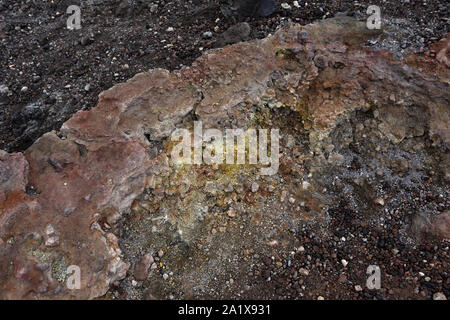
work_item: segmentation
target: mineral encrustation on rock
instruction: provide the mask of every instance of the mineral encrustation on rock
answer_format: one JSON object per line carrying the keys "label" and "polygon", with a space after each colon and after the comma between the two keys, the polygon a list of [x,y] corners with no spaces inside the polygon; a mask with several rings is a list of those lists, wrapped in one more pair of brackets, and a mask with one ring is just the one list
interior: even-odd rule
{"label": "mineral encrustation on rock", "polygon": [[[307,26],[287,25],[266,39],[240,43],[206,53],[189,67],[171,72],[159,69],[143,73],[102,93],[95,109],[79,112],[64,124],[59,132],[48,132],[22,154],[0,153],[0,299],[90,299],[102,296],[114,285],[121,285],[131,298],[166,297],[172,292],[178,297],[236,297],[224,288],[236,282],[228,274],[246,281],[260,258],[277,250],[302,254],[294,234],[306,224],[315,223],[322,234],[335,233],[340,240],[343,224],[375,225],[383,230],[385,218],[398,208],[408,213],[411,221],[397,231],[397,241],[407,244],[410,239],[449,237],[448,198],[450,130],[450,97],[447,53],[440,51],[439,60],[414,54],[397,61],[391,53],[366,47],[368,40],[383,36],[382,30],[368,30],[364,24],[344,15]],[[280,168],[275,176],[260,176],[257,165],[228,166],[224,165],[176,165],[170,160],[171,134],[178,127],[192,129],[193,121],[202,121],[203,128],[280,128]],[[68,289],[68,266],[80,267],[81,283],[80,289]],[[437,195],[434,204],[420,204],[415,198],[430,193]],[[256,283],[252,288],[237,288],[250,297],[259,297]],[[286,267],[275,256],[263,265],[275,264],[280,269]],[[130,287],[133,274],[130,268],[142,286]],[[265,282],[271,273],[255,271]],[[204,289],[212,287],[217,278],[216,292]],[[346,212],[345,218],[337,217],[337,212]]]}

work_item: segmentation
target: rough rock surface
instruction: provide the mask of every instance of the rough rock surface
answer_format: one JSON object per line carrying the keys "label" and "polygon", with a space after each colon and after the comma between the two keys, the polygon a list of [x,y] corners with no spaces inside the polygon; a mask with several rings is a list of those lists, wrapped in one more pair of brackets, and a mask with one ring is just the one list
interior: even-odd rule
{"label": "rough rock surface", "polygon": [[[404,179],[422,178],[419,167],[424,158],[445,159],[450,144],[449,73],[442,53],[439,59],[411,56],[404,61],[394,59],[391,53],[364,47],[367,41],[379,35],[381,31],[366,29],[365,24],[343,16],[308,26],[292,25],[283,28],[269,38],[231,46],[206,53],[191,66],[172,72],[159,69],[139,74],[127,82],[101,93],[97,107],[89,111],[80,111],[63,125],[60,131],[45,134],[23,154],[0,154],[0,298],[64,298],[91,299],[104,295],[112,285],[125,278],[131,263],[139,261],[145,241],[133,243],[132,231],[124,231],[118,223],[122,215],[131,211],[130,223],[151,212],[163,213],[165,221],[183,237],[174,239],[190,246],[203,227],[202,222],[214,207],[227,207],[228,217],[236,218],[229,203],[220,205],[215,195],[226,192],[221,182],[233,185],[235,198],[239,188],[238,177],[243,176],[253,179],[255,170],[251,168],[228,172],[226,168],[209,196],[202,192],[203,179],[216,169],[204,168],[192,170],[175,168],[168,158],[170,144],[167,138],[176,127],[186,125],[193,119],[202,120],[205,128],[252,127],[256,125],[280,126],[291,120],[290,127],[299,134],[293,138],[300,143],[295,163],[281,155],[280,173],[266,184],[283,185],[283,180],[293,176],[290,203],[302,203],[293,222],[316,219],[325,223],[327,210],[339,202],[337,195],[348,193],[352,208],[368,208],[361,172],[340,172],[341,183],[352,188],[325,192],[320,191],[330,181],[321,181],[318,176],[327,176],[331,167],[355,165],[348,152],[361,148],[348,124],[362,113],[372,112],[373,117],[362,122],[374,132],[373,148],[392,149],[410,139],[419,138],[421,144],[431,140],[433,155],[419,155],[406,163],[392,159],[392,172],[400,172],[400,178],[389,176],[386,183],[402,183],[402,172],[410,168],[415,172]],[[268,220],[286,229],[284,217],[276,217],[277,205],[247,198],[244,202],[257,202],[252,222],[264,220],[256,212],[269,215]],[[179,284],[184,290],[184,297],[208,297],[207,293],[197,294],[190,290],[203,268],[192,269],[190,273],[181,267]],[[81,289],[72,291],[66,288],[66,268],[75,264],[81,268]],[[434,188],[448,197],[448,182],[438,181]],[[441,179],[448,178],[448,163],[437,161],[432,167],[447,173]],[[427,230],[446,237],[449,231],[432,225]],[[144,289],[134,293],[136,297],[158,294]],[[268,198],[273,191],[260,187],[256,192]],[[173,276],[162,271],[164,280],[173,283]],[[154,197],[146,200],[143,192],[150,189]],[[171,196],[183,203],[163,202]],[[434,221],[448,220],[448,212]],[[386,158],[403,152],[393,150]],[[224,227],[217,225],[218,233],[224,233]],[[119,247],[118,237],[123,238],[124,246]],[[139,280],[144,279],[146,272],[141,270]],[[236,207],[237,211],[249,212],[246,208]],[[288,196],[281,192],[281,203]],[[199,283],[206,284],[212,279],[204,279]],[[265,243],[279,245],[264,238]],[[143,222],[141,226],[155,231]],[[163,184],[168,175],[170,184]],[[164,186],[158,189],[155,180]]]}

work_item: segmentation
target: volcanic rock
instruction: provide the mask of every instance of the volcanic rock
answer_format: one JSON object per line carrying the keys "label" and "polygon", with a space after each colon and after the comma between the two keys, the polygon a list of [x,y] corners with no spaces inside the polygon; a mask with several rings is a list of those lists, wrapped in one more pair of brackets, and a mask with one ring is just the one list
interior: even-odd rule
{"label": "volcanic rock", "polygon": [[[394,144],[400,144],[410,137],[427,136],[439,151],[450,145],[449,74],[446,65],[434,59],[423,59],[413,55],[404,61],[395,59],[391,53],[366,47],[367,41],[378,36],[381,31],[366,29],[365,23],[341,16],[306,26],[289,25],[282,28],[272,36],[262,40],[237,44],[206,53],[189,67],[172,72],[156,69],[143,73],[100,94],[98,106],[89,111],[80,111],[64,124],[59,132],[50,132],[44,135],[22,154],[0,153],[0,299],[91,299],[104,295],[112,285],[124,278],[130,265],[120,247],[116,225],[123,215],[135,209],[134,202],[148,188],[160,199],[174,191],[169,189],[158,189],[151,181],[164,175],[173,165],[167,157],[168,151],[158,151],[177,126],[194,117],[202,121],[205,128],[251,127],[253,106],[265,106],[274,112],[284,107],[300,115],[302,120],[286,119],[306,128],[309,151],[311,173],[329,167],[324,150],[336,134],[342,144],[357,149],[344,125],[359,111],[376,110],[380,120],[366,123]],[[189,192],[178,207],[189,208],[185,215],[180,215],[167,204],[159,203],[166,216],[183,229],[178,233],[187,244],[196,234],[196,225],[203,222],[197,216],[209,214],[207,202],[210,197],[201,192],[199,187]],[[308,187],[295,189],[295,197],[309,215],[320,215],[332,197],[322,192],[317,181],[308,179]],[[66,286],[68,266],[79,266],[81,273],[81,289],[70,289]],[[367,185],[361,177],[349,177],[357,195],[363,199],[365,192],[357,191]],[[294,164],[285,160],[280,168],[281,174],[294,170]],[[438,231],[447,237],[448,228]],[[244,193],[246,203],[254,201]],[[143,264],[142,270],[148,270],[148,261]],[[142,280],[146,273],[138,271],[138,275]],[[352,166],[358,167],[358,160],[352,160]],[[262,220],[256,213],[252,220]],[[218,230],[229,230],[221,224]],[[31,186],[35,193],[26,193]],[[197,200],[201,205],[190,206]]]}

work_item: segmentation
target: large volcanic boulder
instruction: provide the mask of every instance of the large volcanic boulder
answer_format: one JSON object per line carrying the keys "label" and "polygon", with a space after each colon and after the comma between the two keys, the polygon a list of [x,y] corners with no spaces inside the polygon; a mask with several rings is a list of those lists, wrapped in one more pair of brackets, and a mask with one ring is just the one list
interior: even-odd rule
{"label": "large volcanic boulder", "polygon": [[[281,28],[276,34],[263,40],[241,43],[206,53],[189,67],[173,72],[158,69],[139,74],[130,80],[102,93],[97,107],[89,111],[80,111],[64,124],[60,131],[45,134],[23,154],[0,153],[0,299],[91,299],[104,295],[112,284],[124,278],[130,265],[124,258],[117,239],[117,223],[122,214],[128,211],[133,201],[149,183],[150,178],[168,167],[167,155],[150,151],[150,144],[165,140],[185,117],[195,115],[207,127],[223,127],[248,124],[247,111],[243,105],[284,105],[301,114],[303,123],[308,128],[311,149],[320,149],[331,131],[353,111],[379,107],[380,131],[396,144],[406,138],[428,134],[437,147],[448,148],[450,144],[449,74],[444,54],[439,55],[441,62],[412,55],[403,61],[394,59],[391,53],[365,47],[367,41],[379,35],[380,31],[368,30],[363,23],[347,17],[339,17],[307,26],[291,25]],[[81,273],[81,289],[67,289],[67,268],[72,265],[79,266]],[[439,233],[448,234],[448,230],[437,227]]]}

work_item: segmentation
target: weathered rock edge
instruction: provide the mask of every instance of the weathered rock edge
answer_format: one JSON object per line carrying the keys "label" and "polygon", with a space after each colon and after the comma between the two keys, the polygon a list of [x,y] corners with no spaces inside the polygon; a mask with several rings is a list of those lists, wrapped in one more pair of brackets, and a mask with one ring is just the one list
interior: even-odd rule
{"label": "weathered rock edge", "polygon": [[[124,260],[115,234],[117,221],[146,186],[147,177],[158,173],[168,162],[163,156],[151,156],[147,149],[150,140],[162,140],[169,136],[179,122],[192,111],[203,121],[204,127],[221,126],[235,115],[235,107],[242,103],[284,105],[300,112],[306,127],[310,129],[310,138],[312,146],[319,146],[333,128],[352,111],[386,106],[390,112],[380,129],[394,144],[409,136],[428,134],[436,146],[446,149],[450,144],[449,75],[446,63],[449,38],[437,44],[439,61],[411,55],[404,61],[395,60],[389,52],[371,50],[364,46],[367,40],[378,36],[379,32],[366,29],[364,24],[347,17],[339,17],[307,26],[291,25],[283,28],[274,35],[262,40],[238,44],[204,54],[191,66],[175,72],[158,69],[139,74],[127,82],[101,93],[97,107],[89,111],[80,111],[63,125],[58,135],[54,132],[45,134],[23,154],[0,152],[0,299],[90,299],[104,295],[111,284],[124,278],[130,265]],[[81,271],[81,290],[66,289],[66,267],[77,264]],[[412,130],[405,121],[394,120],[411,116],[407,111],[412,105],[423,111],[418,121],[423,130]]]}

